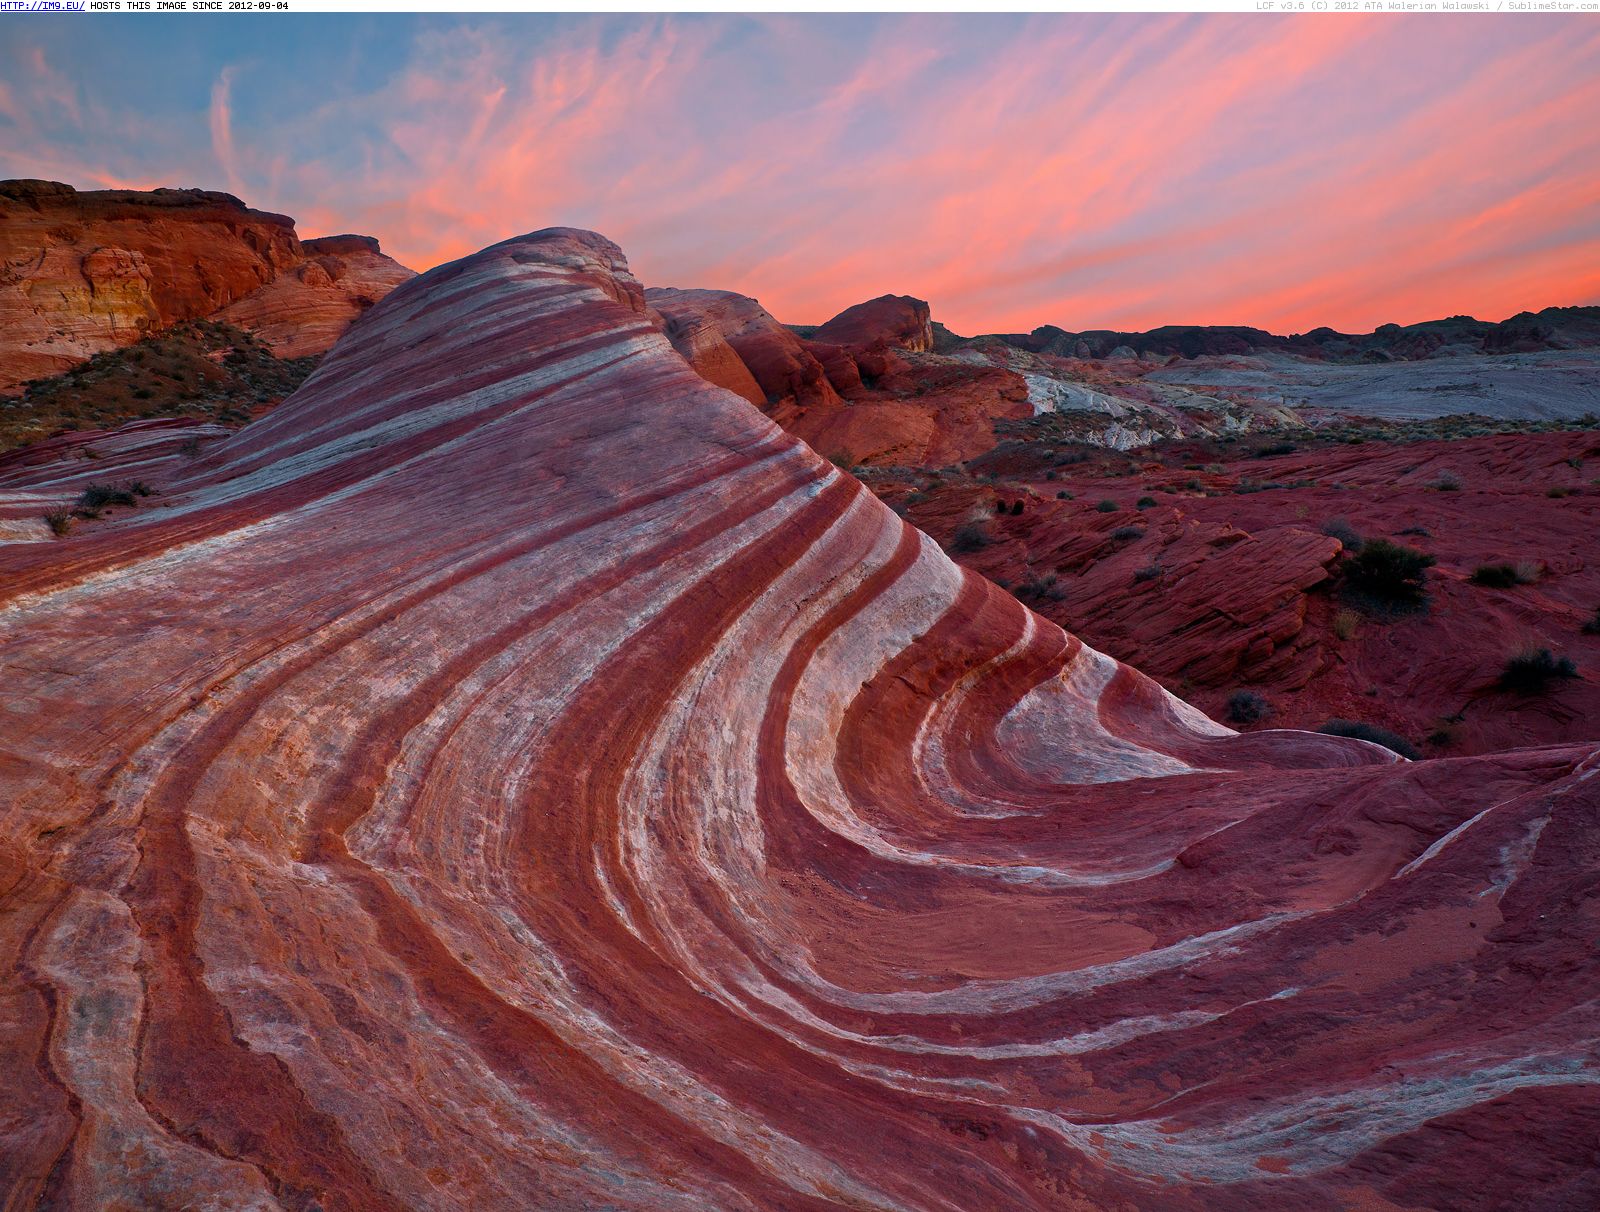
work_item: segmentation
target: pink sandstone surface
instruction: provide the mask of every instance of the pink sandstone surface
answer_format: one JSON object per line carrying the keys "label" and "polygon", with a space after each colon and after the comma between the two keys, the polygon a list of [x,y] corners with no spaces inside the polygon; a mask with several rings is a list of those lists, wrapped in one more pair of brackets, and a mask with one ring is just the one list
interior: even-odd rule
{"label": "pink sandstone surface", "polygon": [[0,1205],[10,1208],[1190,1210],[1579,1208],[1600,1202],[1595,869],[1600,860],[1600,745],[1572,743],[1444,762],[1406,763],[1367,743],[1284,730],[1234,735],[946,558],[934,543],[735,394],[706,383],[670,344],[615,245],[589,233],[555,229],[505,242],[403,284],[356,322],[301,390],[263,420],[192,448],[170,421],[107,440],[92,469],[60,447],[0,460],[0,518],[35,517],[96,481],[137,474],[158,494],[53,539],[25,534],[0,545],[0,778],[1,998]]}
{"label": "pink sandstone surface", "polygon": [[0,181],[0,393],[11,392],[30,379],[56,374],[98,353],[131,343],[181,321],[215,316],[255,328],[286,357],[325,352],[353,318],[412,273],[383,255],[366,237],[338,237],[302,244],[289,217],[251,209],[232,195],[203,190],[79,191],[55,181]]}

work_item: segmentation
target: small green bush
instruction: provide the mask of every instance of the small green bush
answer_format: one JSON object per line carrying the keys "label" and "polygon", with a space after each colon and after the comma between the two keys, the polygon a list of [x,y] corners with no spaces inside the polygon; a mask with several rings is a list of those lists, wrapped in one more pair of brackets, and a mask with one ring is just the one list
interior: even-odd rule
{"label": "small green bush", "polygon": [[1516,568],[1509,563],[1481,564],[1474,570],[1469,579],[1472,584],[1494,588],[1510,588],[1520,584]]}
{"label": "small green bush", "polygon": [[1328,721],[1317,730],[1322,734],[1359,739],[1380,745],[1410,760],[1416,760],[1420,755],[1412,744],[1394,732],[1368,723],[1335,718]]}
{"label": "small green bush", "polygon": [[1119,506],[1115,501],[1108,499],[1103,499],[1097,503],[1095,507],[1098,512],[1105,513],[1111,513],[1119,511]]}
{"label": "small green bush", "polygon": [[1115,541],[1122,542],[1131,541],[1143,537],[1144,533],[1143,529],[1134,526],[1118,527],[1110,533],[1110,538]]}
{"label": "small green bush", "polygon": [[1064,592],[1057,588],[1057,575],[1052,573],[1030,575],[1016,590],[1016,594],[1019,598],[1043,601],[1058,601],[1065,597]]}
{"label": "small green bush", "polygon": [[1272,708],[1267,699],[1255,692],[1247,690],[1239,690],[1229,697],[1226,706],[1226,716],[1230,723],[1249,724],[1259,722],[1272,714]]}
{"label": "small green bush", "polygon": [[1384,539],[1375,539],[1365,543],[1360,551],[1353,554],[1344,562],[1344,571],[1350,586],[1384,603],[1414,605],[1425,601],[1425,570],[1436,563],[1435,557],[1416,549]]}
{"label": "small green bush", "polygon": [[975,524],[967,524],[960,527],[954,532],[949,549],[954,553],[970,553],[986,548],[992,541],[990,536],[982,526]]}
{"label": "small green bush", "polygon": [[1136,503],[1136,507],[1141,510],[1156,506],[1158,503],[1155,498],[1148,496],[1144,496],[1139,498]]}
{"label": "small green bush", "polygon": [[1327,536],[1336,538],[1346,550],[1353,553],[1360,551],[1364,544],[1364,538],[1354,528],[1349,521],[1343,518],[1334,518],[1327,521],[1322,528],[1322,533]]}
{"label": "small green bush", "polygon": [[1547,648],[1530,648],[1516,654],[1506,662],[1498,682],[1501,689],[1527,695],[1545,693],[1553,682],[1578,678],[1577,665],[1569,658],[1556,656]]}
{"label": "small green bush", "polygon": [[132,491],[105,484],[91,484],[82,493],[77,503],[79,508],[94,511],[110,505],[124,505],[131,506],[137,503]]}
{"label": "small green bush", "polygon": [[73,515],[71,511],[66,509],[56,509],[44,515],[44,519],[57,537],[64,536],[69,532],[73,521]]}

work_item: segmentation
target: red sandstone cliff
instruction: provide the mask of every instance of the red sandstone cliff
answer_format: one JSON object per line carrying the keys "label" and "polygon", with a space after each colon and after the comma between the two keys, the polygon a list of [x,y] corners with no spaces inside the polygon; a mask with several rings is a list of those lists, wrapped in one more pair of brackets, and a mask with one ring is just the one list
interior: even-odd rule
{"label": "red sandstone cliff", "polygon": [[250,209],[232,195],[201,190],[79,191],[58,182],[0,181],[0,394],[30,379],[58,373],[98,352],[125,345],[180,321],[217,316],[248,327],[260,326],[264,337],[286,356],[324,352],[355,316],[410,274],[363,238],[335,237],[333,245],[301,244],[288,217]]}
{"label": "red sandstone cliff", "polygon": [[302,241],[307,260],[212,316],[256,333],[280,357],[292,358],[326,353],[357,317],[414,274],[382,253],[376,238],[347,235]]}

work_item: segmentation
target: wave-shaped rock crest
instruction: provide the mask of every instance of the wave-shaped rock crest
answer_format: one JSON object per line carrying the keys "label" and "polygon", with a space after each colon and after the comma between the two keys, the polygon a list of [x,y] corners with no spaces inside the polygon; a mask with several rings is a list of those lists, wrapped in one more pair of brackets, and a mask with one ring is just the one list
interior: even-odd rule
{"label": "wave-shaped rock crest", "polygon": [[[198,455],[130,445],[128,459],[162,494],[60,540],[0,544],[0,823],[6,972],[0,1158],[8,1207],[822,1209],[1185,1209],[1575,1207],[1596,1199],[1596,751],[1561,748],[1411,765],[1368,743],[1285,731],[1234,736],[973,575],[738,396],[708,384],[672,349],[614,244],[558,229],[512,240],[403,284],[363,317],[292,400]],[[9,504],[74,491],[83,470],[30,464],[0,485]]]}

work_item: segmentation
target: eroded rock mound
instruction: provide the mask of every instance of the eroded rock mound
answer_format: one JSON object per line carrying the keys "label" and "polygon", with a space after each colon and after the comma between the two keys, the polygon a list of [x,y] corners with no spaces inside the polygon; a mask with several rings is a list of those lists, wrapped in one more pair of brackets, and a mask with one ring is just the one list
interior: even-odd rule
{"label": "eroded rock mound", "polygon": [[[776,320],[754,299],[724,290],[652,288],[645,293],[649,305],[663,316],[674,344],[702,376],[761,405],[762,401],[749,390],[752,381],[759,389],[766,410],[781,422],[812,406],[838,406],[841,401],[823,365],[790,330]],[[730,351],[745,369],[742,375],[723,351]]]}
{"label": "eroded rock mound", "polygon": [[1594,1204],[1600,1089],[1595,1060],[1597,748],[1571,745],[1447,763],[1399,763],[1376,745],[1291,731],[1234,736],[969,572],[746,402],[698,377],[663,335],[615,246],[587,233],[552,231],[512,240],[403,284],[371,311],[292,399],[236,435],[175,452],[152,439],[111,444],[93,469],[33,455],[0,468],[5,508],[39,508],[135,470],[155,491],[55,539],[0,544],[0,710],[5,1062],[0,1171],[13,1207],[852,1209],[1456,1209]]}
{"label": "eroded rock mound", "polygon": [[244,327],[257,327],[285,358],[325,352],[356,316],[411,274],[362,237],[333,237],[333,244],[301,244],[289,217],[251,209],[231,194],[191,189],[78,191],[57,181],[0,180],[0,393],[10,392],[29,380],[56,374],[98,353],[126,345],[179,322],[216,316]]}
{"label": "eroded rock mound", "polygon": [[929,304],[909,296],[886,295],[850,307],[820,327],[813,335],[817,341],[849,347],[885,346],[917,352],[929,352],[935,347]]}

